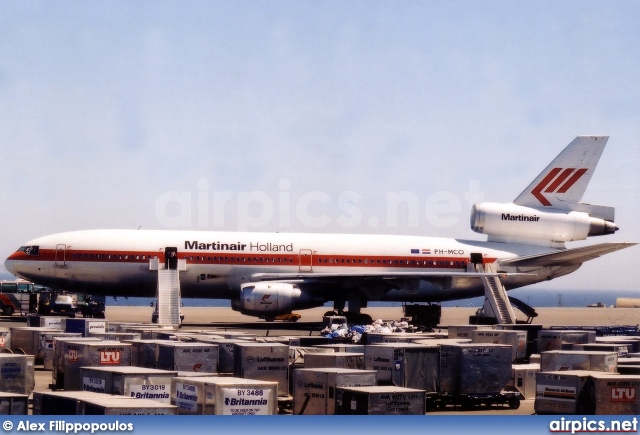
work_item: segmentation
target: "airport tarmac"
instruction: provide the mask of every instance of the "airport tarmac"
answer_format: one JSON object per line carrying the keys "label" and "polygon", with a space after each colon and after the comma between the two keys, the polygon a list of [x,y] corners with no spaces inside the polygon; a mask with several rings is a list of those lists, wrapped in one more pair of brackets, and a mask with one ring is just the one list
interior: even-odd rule
{"label": "airport tarmac", "polygon": [[[640,308],[610,308],[606,307],[582,308],[544,307],[535,309],[539,314],[532,323],[547,326],[599,326],[632,325],[640,324]],[[266,321],[254,317],[243,315],[229,308],[213,307],[183,307],[182,311],[185,316],[185,328],[191,324],[200,325],[217,322],[262,322]],[[106,319],[115,322],[149,322],[151,318],[152,307],[112,307],[106,306]],[[469,315],[475,314],[476,308],[442,307],[441,326],[469,324]],[[363,309],[363,312],[369,314],[373,319],[394,320],[400,320],[403,316],[402,306],[396,307],[376,307]],[[328,310],[327,306],[313,309],[295,311],[302,315],[300,322],[320,322],[324,313]],[[522,316],[518,320],[526,320]],[[279,322],[274,322],[274,327]]]}
{"label": "airport tarmac", "polygon": [[[628,308],[588,308],[537,308],[539,315],[533,323],[545,326],[594,326],[637,325],[640,321],[640,309]],[[182,329],[201,328],[208,323],[221,323],[228,322],[230,328],[235,323],[267,322],[263,320],[243,315],[228,308],[212,307],[183,307],[185,323]],[[114,322],[148,322],[151,316],[152,307],[107,307],[106,314],[108,320]],[[534,399],[522,401],[519,409],[500,408],[460,411],[452,409],[429,413],[443,415],[459,414],[468,415],[484,414],[495,415],[534,415]],[[442,311],[441,326],[468,324],[468,317],[476,312],[474,308],[454,308],[444,307]],[[393,307],[389,308],[369,308],[363,311],[372,316],[373,319],[398,320],[403,317],[402,307]],[[272,328],[267,327],[259,330],[251,330],[258,335],[307,335],[319,333],[303,327],[296,331],[288,329],[284,331],[278,330],[278,322],[272,322]],[[36,366],[36,391],[47,391],[51,382],[51,372],[44,370],[42,366]],[[298,311],[302,316],[301,322],[320,322],[327,307]]]}

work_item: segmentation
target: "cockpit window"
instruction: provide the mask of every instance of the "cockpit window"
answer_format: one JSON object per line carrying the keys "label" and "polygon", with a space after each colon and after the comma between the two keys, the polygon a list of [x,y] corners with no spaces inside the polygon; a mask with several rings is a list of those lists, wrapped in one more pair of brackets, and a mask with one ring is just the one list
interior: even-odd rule
{"label": "cockpit window", "polygon": [[23,246],[18,249],[18,252],[23,252],[28,255],[32,255],[35,256],[39,255],[39,246]]}

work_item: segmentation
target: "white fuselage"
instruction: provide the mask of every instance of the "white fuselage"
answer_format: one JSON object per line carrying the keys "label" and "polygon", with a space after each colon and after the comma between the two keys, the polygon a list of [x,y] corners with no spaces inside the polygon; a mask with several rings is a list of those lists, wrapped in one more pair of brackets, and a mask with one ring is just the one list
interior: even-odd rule
{"label": "white fuselage", "polygon": [[9,271],[25,279],[48,286],[92,294],[119,296],[155,296],[158,275],[149,266],[154,261],[165,262],[165,248],[177,248],[177,255],[187,266],[179,275],[182,297],[237,299],[241,284],[258,280],[254,275],[261,273],[307,273],[306,285],[316,292],[322,292],[326,300],[333,300],[350,285],[360,286],[367,300],[424,301],[441,301],[483,295],[482,283],[461,276],[427,279],[409,280],[381,290],[379,284],[369,288],[361,280],[356,282],[348,276],[313,283],[313,274],[326,273],[367,276],[372,273],[441,272],[445,275],[451,272],[464,272],[472,254],[481,254],[483,263],[496,263],[499,270],[510,272],[527,272],[529,275],[507,276],[502,280],[506,288],[511,289],[570,273],[578,267],[539,268],[528,270],[508,270],[499,267],[500,260],[543,252],[543,248],[537,246],[425,237],[385,235],[308,234],[141,230],[89,230],[56,234],[32,240],[6,260],[5,265]]}

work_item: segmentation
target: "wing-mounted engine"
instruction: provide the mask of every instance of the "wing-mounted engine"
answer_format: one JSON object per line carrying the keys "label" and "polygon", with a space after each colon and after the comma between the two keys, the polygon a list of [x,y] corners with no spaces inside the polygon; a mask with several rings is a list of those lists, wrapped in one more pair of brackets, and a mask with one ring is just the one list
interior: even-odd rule
{"label": "wing-mounted engine", "polygon": [[255,283],[249,283],[241,285],[240,298],[232,301],[232,307],[235,311],[239,311],[243,314],[257,316],[266,316],[268,317],[288,313],[295,309],[302,309],[318,307],[324,304],[325,300],[321,297],[313,295],[300,289],[296,284],[277,282],[259,282]]}
{"label": "wing-mounted engine", "polygon": [[544,210],[513,204],[481,203],[473,206],[471,212],[470,223],[473,231],[488,235],[490,241],[533,244],[537,245],[557,247],[564,247],[564,242],[570,241],[583,240],[590,236],[612,234],[619,229],[612,221],[593,216],[589,213],[587,207],[583,207],[586,211],[548,209]]}

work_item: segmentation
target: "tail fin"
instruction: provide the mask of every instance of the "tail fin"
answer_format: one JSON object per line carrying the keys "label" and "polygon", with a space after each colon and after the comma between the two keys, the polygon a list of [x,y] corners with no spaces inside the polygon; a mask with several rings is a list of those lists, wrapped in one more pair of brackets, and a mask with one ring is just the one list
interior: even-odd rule
{"label": "tail fin", "polygon": [[608,139],[608,136],[578,136],[560,153],[516,199],[514,204],[536,208],[545,207],[563,209],[568,209],[570,203],[579,203],[587,187]]}

